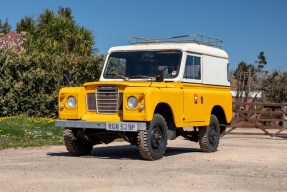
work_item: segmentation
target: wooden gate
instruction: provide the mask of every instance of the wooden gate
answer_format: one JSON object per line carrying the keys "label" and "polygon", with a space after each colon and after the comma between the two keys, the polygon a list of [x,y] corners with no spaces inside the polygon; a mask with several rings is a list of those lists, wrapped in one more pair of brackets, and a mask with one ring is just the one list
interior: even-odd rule
{"label": "wooden gate", "polygon": [[[232,134],[255,135],[268,135],[272,137],[277,136],[287,136],[287,103],[268,103],[250,102],[252,103],[246,102],[233,102],[233,118],[231,124],[228,128],[225,134]],[[260,130],[260,132],[256,131],[252,132],[235,132],[235,130],[239,128],[251,128],[255,129]]]}

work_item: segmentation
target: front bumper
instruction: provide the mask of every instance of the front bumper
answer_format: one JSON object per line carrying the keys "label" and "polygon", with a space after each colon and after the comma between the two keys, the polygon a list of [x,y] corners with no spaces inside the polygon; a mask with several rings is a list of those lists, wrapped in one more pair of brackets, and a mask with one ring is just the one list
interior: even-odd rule
{"label": "front bumper", "polygon": [[[146,123],[144,122],[95,122],[91,121],[73,120],[55,120],[54,122],[54,126],[56,127],[75,128],[94,129],[103,129],[111,131],[130,131],[134,132],[137,131],[141,131],[146,130]],[[130,130],[125,129],[121,129],[122,126],[120,125],[136,125],[137,129],[128,129]],[[118,128],[115,126],[117,128],[111,129],[110,126],[108,126],[112,124],[117,126],[118,124]]]}

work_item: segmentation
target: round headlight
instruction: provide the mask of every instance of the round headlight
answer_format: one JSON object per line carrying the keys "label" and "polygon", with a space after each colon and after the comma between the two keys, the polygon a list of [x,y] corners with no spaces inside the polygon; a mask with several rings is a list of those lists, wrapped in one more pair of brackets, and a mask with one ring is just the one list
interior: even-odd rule
{"label": "round headlight", "polygon": [[67,101],[67,104],[69,108],[74,108],[76,106],[77,102],[76,98],[74,96],[70,96]]}
{"label": "round headlight", "polygon": [[132,96],[128,98],[128,100],[127,104],[129,108],[133,109],[138,105],[138,101],[136,97]]}

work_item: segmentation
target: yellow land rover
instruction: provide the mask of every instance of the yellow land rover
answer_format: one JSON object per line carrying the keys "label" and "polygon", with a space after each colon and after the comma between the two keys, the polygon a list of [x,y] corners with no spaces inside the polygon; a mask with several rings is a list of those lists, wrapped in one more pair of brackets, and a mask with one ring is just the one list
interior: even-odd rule
{"label": "yellow land rover", "polygon": [[107,144],[118,138],[122,138],[126,141],[137,147],[142,158],[148,160],[156,160],[162,158],[165,153],[168,140],[175,140],[179,135],[191,141],[199,142],[200,149],[204,152],[215,152],[218,148],[220,136],[232,118],[232,99],[228,77],[229,62],[227,53],[222,48],[222,41],[211,37],[196,34],[159,39],[132,37],[129,45],[114,47],[109,50],[101,76],[98,82],[85,83],[82,87],[65,87],[60,90],[58,101],[59,119],[55,120],[55,126],[64,127],[64,140],[67,150],[74,156],[88,155],[95,145],[103,143]]}

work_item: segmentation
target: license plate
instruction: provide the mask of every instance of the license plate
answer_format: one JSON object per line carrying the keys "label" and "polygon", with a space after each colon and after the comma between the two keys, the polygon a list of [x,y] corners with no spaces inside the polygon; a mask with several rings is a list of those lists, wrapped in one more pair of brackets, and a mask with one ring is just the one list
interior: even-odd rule
{"label": "license plate", "polygon": [[136,132],[138,129],[138,127],[136,123],[126,123],[120,122],[122,123],[107,123],[106,126],[106,130],[115,131],[127,131]]}

